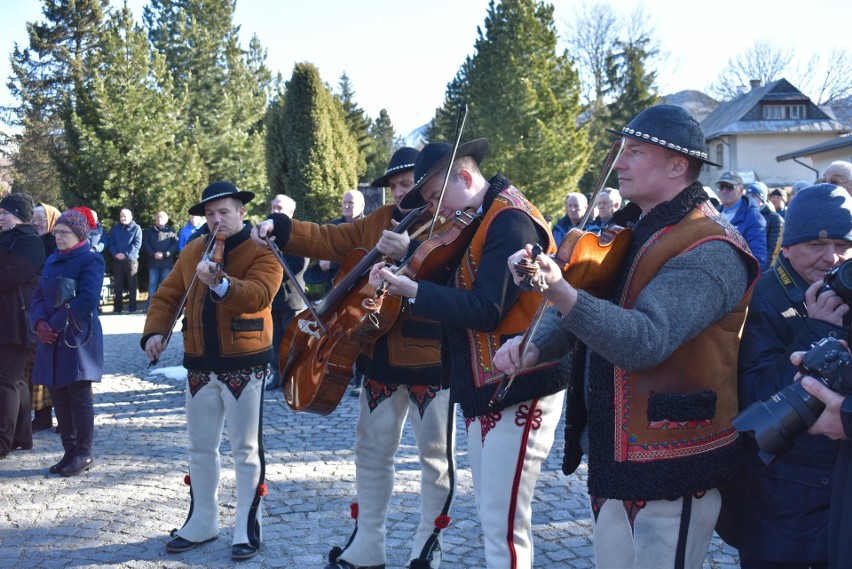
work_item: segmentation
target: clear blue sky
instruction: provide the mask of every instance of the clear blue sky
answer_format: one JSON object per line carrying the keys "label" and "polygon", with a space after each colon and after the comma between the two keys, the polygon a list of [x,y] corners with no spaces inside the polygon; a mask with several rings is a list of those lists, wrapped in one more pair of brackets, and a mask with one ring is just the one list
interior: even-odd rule
{"label": "clear blue sky", "polygon": [[[307,61],[317,65],[324,81],[335,87],[342,72],[346,71],[354,87],[356,101],[374,119],[382,108],[387,109],[398,133],[404,135],[430,120],[443,98],[445,88],[472,49],[487,10],[488,0],[434,0],[413,2],[406,0],[238,0],[234,22],[241,26],[242,43],[245,47],[254,33],[268,51],[267,65],[288,79],[296,62]],[[828,52],[833,45],[852,51],[852,35],[848,30],[852,17],[852,3],[833,0],[781,0],[752,2],[722,0],[709,4],[688,3],[681,0],[649,0],[643,4],[668,60],[659,70],[660,91],[669,93],[685,89],[705,90],[731,57],[748,48],[757,39],[771,40],[810,53],[816,48]],[[42,19],[40,0],[0,0],[0,75],[3,79],[0,104],[9,104],[11,100],[5,85],[10,72],[9,59],[14,43],[26,44],[26,22]],[[558,32],[563,34],[579,0],[555,0],[555,19]],[[629,15],[640,0],[607,0],[620,15]],[[141,23],[141,12],[146,0],[129,0],[129,4]]]}

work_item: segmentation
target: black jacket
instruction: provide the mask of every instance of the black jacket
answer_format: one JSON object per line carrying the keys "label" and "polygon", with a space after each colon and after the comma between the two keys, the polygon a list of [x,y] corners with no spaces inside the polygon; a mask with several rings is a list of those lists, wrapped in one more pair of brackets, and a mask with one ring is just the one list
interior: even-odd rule
{"label": "black jacket", "polygon": [[45,260],[44,246],[33,225],[20,224],[11,229],[0,233],[0,318],[4,322],[0,329],[0,345],[13,345],[26,346],[28,338],[27,329],[28,325],[26,313],[30,308],[32,295],[38,283],[40,272]]}
{"label": "black jacket", "polygon": [[[753,437],[745,436],[746,448],[744,466],[735,478],[722,489],[723,503],[717,530],[726,542],[753,557],[776,562],[817,562],[826,560],[831,479],[840,443],[824,437],[804,433],[795,438],[794,446],[767,468],[758,457]],[[790,362],[790,353],[809,349],[813,343],[829,335],[845,340],[849,331],[830,323],[805,317],[804,292],[808,287],[782,254],[774,269],[763,274],[756,284],[739,350],[739,404],[741,410],[758,401],[765,401],[792,382],[797,370]]]}

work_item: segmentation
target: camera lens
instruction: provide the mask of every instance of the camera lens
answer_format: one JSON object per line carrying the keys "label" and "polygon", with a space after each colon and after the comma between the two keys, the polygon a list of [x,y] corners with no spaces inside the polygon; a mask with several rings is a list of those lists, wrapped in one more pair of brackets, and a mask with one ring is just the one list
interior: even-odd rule
{"label": "camera lens", "polygon": [[735,417],[731,422],[739,432],[752,436],[760,449],[759,457],[767,465],[771,464],[777,456],[789,449],[796,438],[811,426],[825,407],[823,403],[805,390],[798,381],[773,394],[768,400],[755,402]]}

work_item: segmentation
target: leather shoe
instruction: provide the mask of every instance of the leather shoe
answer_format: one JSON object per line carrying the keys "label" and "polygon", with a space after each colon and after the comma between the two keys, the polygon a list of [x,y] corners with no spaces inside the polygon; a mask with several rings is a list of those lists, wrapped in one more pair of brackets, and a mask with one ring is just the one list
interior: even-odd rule
{"label": "leather shoe", "polygon": [[338,558],[335,562],[331,562],[323,569],[385,569],[385,564],[376,565],[370,566],[356,566],[346,561]]}
{"label": "leather shoe", "polygon": [[217,535],[211,538],[200,542],[193,542],[185,539],[179,536],[166,543],[166,549],[168,553],[181,553],[195,548],[201,545],[217,539]]}
{"label": "leather shoe", "polygon": [[245,560],[254,557],[258,552],[258,548],[247,543],[240,544],[233,544],[231,550],[231,557],[235,560]]}
{"label": "leather shoe", "polygon": [[59,462],[53,465],[49,469],[49,473],[53,474],[57,474],[70,463],[73,458],[73,453],[66,453],[60,460]]}
{"label": "leather shoe", "polygon": [[67,477],[75,476],[90,469],[93,465],[94,461],[92,457],[86,457],[74,456],[64,467],[59,470],[60,476]]}

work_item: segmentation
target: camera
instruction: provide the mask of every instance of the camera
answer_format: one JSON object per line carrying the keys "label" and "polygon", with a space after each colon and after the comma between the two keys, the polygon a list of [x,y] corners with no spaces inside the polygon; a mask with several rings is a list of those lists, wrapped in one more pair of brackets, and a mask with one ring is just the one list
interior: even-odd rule
{"label": "camera", "polygon": [[[780,390],[764,401],[756,402],[733,418],[732,423],[738,431],[753,437],[759,449],[759,457],[767,466],[792,446],[795,439],[815,422],[826,406],[821,401],[809,393],[797,381]],[[844,395],[852,394],[852,357],[837,339],[828,337],[814,343],[811,349],[804,354],[800,369],[803,374],[812,376],[834,391]]]}
{"label": "camera", "polygon": [[824,283],[818,292],[818,295],[827,290],[832,290],[846,303],[852,304],[852,258],[833,267],[825,273],[823,279]]}

